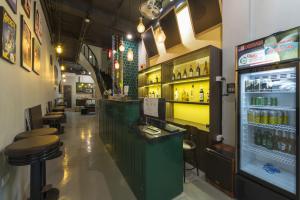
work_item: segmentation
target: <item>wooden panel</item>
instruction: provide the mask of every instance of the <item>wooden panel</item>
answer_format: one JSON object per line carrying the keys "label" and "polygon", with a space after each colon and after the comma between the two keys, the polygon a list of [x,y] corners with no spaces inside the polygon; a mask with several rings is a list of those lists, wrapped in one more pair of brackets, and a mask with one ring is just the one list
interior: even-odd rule
{"label": "wooden panel", "polygon": [[221,23],[222,23],[222,19],[220,10],[219,1],[220,0],[188,0],[189,7],[190,11],[191,19],[195,34],[197,34],[209,29]]}
{"label": "wooden panel", "polygon": [[181,39],[178,25],[175,11],[176,10],[172,9],[164,16],[160,19],[160,24],[162,28],[165,33],[166,37],[165,44],[166,49],[170,48],[181,43]]}
{"label": "wooden panel", "polygon": [[156,45],[153,31],[152,27],[150,28],[142,34],[143,41],[145,45],[146,50],[148,55],[148,57],[152,57],[158,54],[157,46]]}

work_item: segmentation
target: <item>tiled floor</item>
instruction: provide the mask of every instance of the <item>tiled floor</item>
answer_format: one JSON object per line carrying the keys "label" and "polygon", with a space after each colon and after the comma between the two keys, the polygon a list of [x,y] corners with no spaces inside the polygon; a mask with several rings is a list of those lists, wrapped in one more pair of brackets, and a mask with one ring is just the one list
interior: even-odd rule
{"label": "tiled floor", "polygon": [[[134,196],[114,162],[104,147],[99,137],[98,130],[98,124],[95,116],[82,116],[78,113],[71,112],[67,114],[68,116],[68,122],[65,126],[65,134],[61,137],[64,142],[64,156],[60,158],[47,162],[47,169],[48,183],[52,183],[56,187],[60,189],[61,194],[60,200],[135,200]],[[175,199],[180,200],[231,200],[228,197],[204,181],[203,175],[196,178],[190,173],[184,186],[184,193]]]}

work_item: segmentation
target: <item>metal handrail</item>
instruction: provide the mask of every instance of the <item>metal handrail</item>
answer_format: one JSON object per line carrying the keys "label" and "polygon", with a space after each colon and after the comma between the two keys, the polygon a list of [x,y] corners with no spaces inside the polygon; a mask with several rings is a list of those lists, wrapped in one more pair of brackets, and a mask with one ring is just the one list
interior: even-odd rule
{"label": "metal handrail", "polygon": [[94,53],[88,45],[84,44],[83,43],[81,50],[82,48],[82,53],[89,63],[93,68],[96,74],[96,76],[98,80],[101,93],[103,94],[105,90],[109,89],[108,88],[102,76],[101,71],[98,64],[98,61]]}

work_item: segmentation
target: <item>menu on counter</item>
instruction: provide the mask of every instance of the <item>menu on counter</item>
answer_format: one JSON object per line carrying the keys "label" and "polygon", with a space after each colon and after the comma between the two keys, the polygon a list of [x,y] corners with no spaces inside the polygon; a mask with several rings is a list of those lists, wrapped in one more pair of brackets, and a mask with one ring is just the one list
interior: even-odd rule
{"label": "menu on counter", "polygon": [[158,108],[159,103],[159,99],[157,98],[144,98],[144,106],[143,104],[144,111],[144,115],[155,117],[159,117],[158,109],[159,107]]}

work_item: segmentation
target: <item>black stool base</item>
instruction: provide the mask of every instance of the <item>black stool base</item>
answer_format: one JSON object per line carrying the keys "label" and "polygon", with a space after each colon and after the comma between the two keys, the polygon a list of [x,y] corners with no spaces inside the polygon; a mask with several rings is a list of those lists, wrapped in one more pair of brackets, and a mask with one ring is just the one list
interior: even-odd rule
{"label": "black stool base", "polygon": [[59,190],[56,188],[52,188],[46,192],[45,196],[46,196],[45,200],[58,200],[59,198]]}

